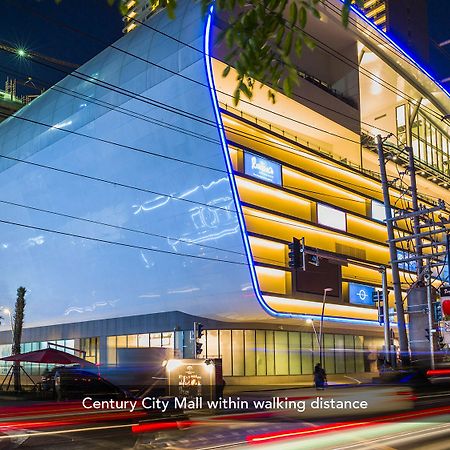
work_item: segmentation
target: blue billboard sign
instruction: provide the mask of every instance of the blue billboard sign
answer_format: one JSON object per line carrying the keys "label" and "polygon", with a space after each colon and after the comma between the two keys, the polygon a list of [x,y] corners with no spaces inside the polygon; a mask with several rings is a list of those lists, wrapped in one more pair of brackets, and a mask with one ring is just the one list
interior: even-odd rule
{"label": "blue billboard sign", "polygon": [[279,185],[282,185],[281,164],[272,161],[266,158],[261,157],[251,153],[246,152],[244,159],[244,168],[246,174],[264,181],[272,183]]}
{"label": "blue billboard sign", "polygon": [[373,300],[373,295],[375,291],[375,287],[356,283],[349,283],[349,302],[353,304],[369,305],[372,306],[374,305]]}

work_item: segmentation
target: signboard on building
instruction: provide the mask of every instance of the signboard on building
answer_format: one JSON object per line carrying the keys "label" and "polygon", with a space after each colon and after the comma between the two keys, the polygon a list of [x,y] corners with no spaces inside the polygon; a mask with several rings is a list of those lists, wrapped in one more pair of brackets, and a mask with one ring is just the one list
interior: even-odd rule
{"label": "signboard on building", "polygon": [[444,321],[442,329],[442,332],[443,340],[445,344],[450,345],[450,322],[448,321]]}
{"label": "signboard on building", "polygon": [[277,163],[266,158],[261,157],[251,153],[245,152],[244,161],[244,170],[246,174],[251,176],[273,184],[282,185],[281,164]]}
{"label": "signboard on building", "polygon": [[349,303],[356,304],[372,306],[374,305],[373,300],[373,296],[375,292],[375,288],[372,286],[356,283],[349,282]]}
{"label": "signboard on building", "polygon": [[450,299],[450,286],[442,286],[441,288],[440,286],[439,292],[441,299],[444,297],[449,297]]}
{"label": "signboard on building", "polygon": [[170,359],[166,365],[166,372],[169,391],[169,395],[174,395],[179,397],[192,398],[201,396],[211,398],[216,394],[216,386],[222,383],[222,370],[221,359]]}

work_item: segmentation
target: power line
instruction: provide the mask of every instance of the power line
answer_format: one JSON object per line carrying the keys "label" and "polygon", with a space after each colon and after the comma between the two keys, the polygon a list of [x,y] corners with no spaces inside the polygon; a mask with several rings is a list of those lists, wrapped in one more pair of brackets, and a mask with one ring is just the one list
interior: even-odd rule
{"label": "power line", "polygon": [[[354,141],[350,139],[335,133],[330,133],[329,131],[316,127],[314,127],[309,124],[303,123],[299,121],[295,121],[302,125],[308,126],[313,128],[319,131],[327,133],[343,139],[346,139],[354,143],[360,144],[358,141]],[[129,52],[127,52],[117,47],[113,46],[111,47],[118,50],[123,51],[132,56],[141,59],[146,62],[150,64],[154,64],[154,63],[139,57]],[[89,35],[64,24],[61,26],[65,26],[73,31],[77,31],[83,34],[88,36],[92,39],[97,39]],[[194,47],[190,46],[175,38],[173,38],[177,41],[194,49],[199,52],[203,53],[202,51]],[[148,24],[143,23],[144,26],[147,26],[152,29],[159,32],[160,31],[153,28],[147,25]],[[166,68],[156,65],[164,70],[170,70]],[[187,79],[199,83],[197,80],[193,80],[187,77]],[[278,114],[283,118],[290,119],[283,115]],[[174,74],[179,75],[184,77],[183,75],[175,72]],[[172,36],[166,35],[171,38]],[[83,80],[86,81],[92,81],[90,80]],[[48,20],[52,20],[45,17]],[[200,84],[204,86],[201,82]],[[375,126],[370,124],[368,125]],[[165,33],[161,33],[165,35]],[[216,126],[216,124],[213,125]]]}
{"label": "power line", "polygon": [[[211,168],[207,166],[204,166],[193,163],[187,161],[169,157],[155,153],[145,151],[145,150],[135,148],[110,141],[83,134],[78,132],[61,128],[57,128],[57,130],[66,132],[67,133],[75,134],[80,136],[118,146],[131,149],[140,152],[157,156],[171,160],[184,163],[196,165],[204,168],[211,169],[215,170],[219,172],[226,173],[226,171],[219,169]],[[31,122],[42,126],[51,127],[50,125],[46,124],[22,117],[15,117],[15,118]],[[358,187],[360,185],[348,182],[344,182],[347,184],[352,185]],[[366,188],[366,189],[375,192],[379,191],[375,189]],[[315,193],[326,196],[328,194],[321,194],[314,191],[309,192]],[[165,196],[167,195],[159,192],[156,194]],[[331,167],[335,168],[336,166],[329,164],[327,164]],[[299,191],[303,190],[299,188],[294,188]],[[309,191],[303,189],[304,193]],[[331,196],[335,198],[340,198],[335,196]],[[337,178],[333,178],[331,179],[338,180]],[[306,154],[304,158],[308,158]],[[327,165],[326,162],[322,164]]]}
{"label": "power line", "polygon": [[68,214],[41,208],[0,199],[0,203],[25,209],[35,211],[66,218],[93,224],[121,230],[134,233],[180,242],[187,244],[220,251],[232,253],[243,256],[244,253],[200,243],[189,240],[153,233],[145,231],[98,221]]}
{"label": "power line", "polygon": [[[155,192],[142,188],[108,180],[62,169],[33,162],[11,157],[0,155],[1,158],[34,166],[62,173],[108,184],[144,192],[149,192],[155,195]],[[183,198],[172,196],[165,194],[156,193],[156,194],[165,196],[172,199],[183,201],[211,208],[224,210],[227,212],[236,212],[236,210],[232,209],[195,201]],[[252,214],[247,214],[247,216],[265,220],[274,223],[278,223],[286,225],[286,221],[267,218]],[[316,229],[306,225],[291,224],[289,225],[301,229],[308,229],[313,231],[317,231]],[[364,241],[365,241],[364,237],[355,237]],[[376,244],[383,246],[380,242]]]}
{"label": "power line", "polygon": [[167,250],[155,249],[154,248],[114,241],[82,235],[41,227],[0,219],[0,223],[11,225],[18,227],[36,230],[65,236],[72,237],[108,244],[148,251],[176,256],[180,256],[211,261],[216,262],[220,262],[245,266],[249,265],[245,262],[231,261],[222,259],[176,252]]}
{"label": "power line", "polygon": [[[209,87],[201,82],[157,64],[128,51],[107,42],[106,42],[91,34],[80,30],[65,23],[27,8],[28,13],[31,10],[31,13],[71,31],[82,35],[91,40],[99,42],[121,52],[145,62],[149,63],[161,69],[188,80],[205,87]],[[199,53],[204,54],[203,50],[195,47],[162,31],[155,28],[144,22],[134,19],[133,20],[137,23],[181,44]],[[355,118],[342,112],[300,96],[301,95],[295,95],[299,98],[302,98],[311,103],[322,107],[348,118],[372,127],[387,133],[388,131],[378,127],[377,125],[368,123]],[[286,116],[269,110],[260,106],[256,107],[260,109],[271,112],[284,118],[288,118]],[[216,91],[233,99],[233,95],[223,91],[218,90]],[[247,104],[253,104],[243,99],[241,101]],[[345,136],[335,135],[338,137],[345,139]],[[306,126],[310,126],[309,124],[303,123],[299,123]],[[320,130],[325,132],[327,130]]]}

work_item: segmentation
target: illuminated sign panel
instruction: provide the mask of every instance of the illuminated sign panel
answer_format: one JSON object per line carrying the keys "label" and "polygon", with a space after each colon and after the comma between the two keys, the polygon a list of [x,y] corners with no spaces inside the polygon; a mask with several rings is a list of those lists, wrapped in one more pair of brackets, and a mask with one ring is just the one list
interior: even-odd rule
{"label": "illuminated sign panel", "polygon": [[356,283],[349,283],[349,302],[353,304],[357,304],[373,306],[374,305],[373,300],[373,295],[375,291],[375,287]]}
{"label": "illuminated sign panel", "polygon": [[317,219],[319,224],[327,226],[339,230],[346,231],[346,214],[342,211],[333,208],[319,203],[317,205]]}
{"label": "illuminated sign panel", "polygon": [[244,167],[246,174],[264,181],[282,186],[281,168],[281,164],[277,163],[251,153],[245,152]]}

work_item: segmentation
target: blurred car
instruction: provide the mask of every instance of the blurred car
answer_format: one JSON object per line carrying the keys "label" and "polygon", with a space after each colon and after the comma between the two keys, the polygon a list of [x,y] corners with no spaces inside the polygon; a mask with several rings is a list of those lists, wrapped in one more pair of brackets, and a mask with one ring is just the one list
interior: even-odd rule
{"label": "blurred car", "polygon": [[82,399],[88,396],[94,399],[120,400],[130,397],[129,393],[95,373],[76,366],[57,366],[50,370],[45,372],[41,379],[41,391],[46,392],[54,398],[60,400],[73,400]]}

